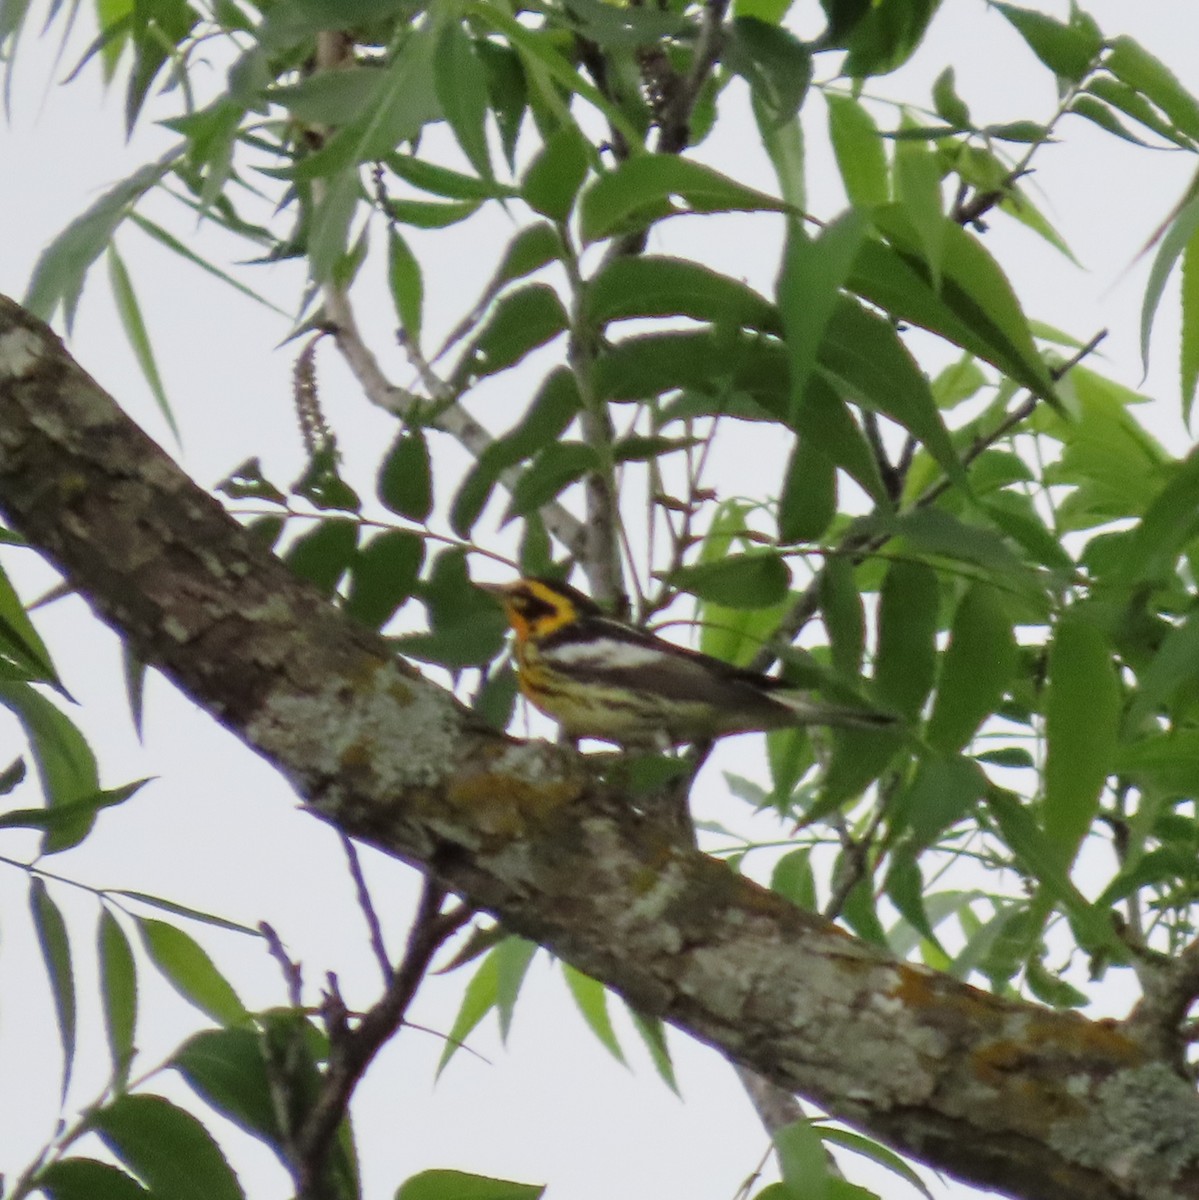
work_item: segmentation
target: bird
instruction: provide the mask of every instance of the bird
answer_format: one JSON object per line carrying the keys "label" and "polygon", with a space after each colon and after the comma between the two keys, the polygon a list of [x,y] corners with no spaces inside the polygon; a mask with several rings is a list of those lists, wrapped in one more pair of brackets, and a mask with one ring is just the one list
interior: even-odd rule
{"label": "bird", "polygon": [[895,726],[898,718],[880,710],[826,704],[776,678],[682,647],[605,614],[595,601],[570,585],[549,578],[526,577],[510,583],[477,585],[498,599],[514,634],[514,660],[520,690],[530,703],[555,720],[568,740],[597,739],[628,748],[646,746],[661,748],[708,741],[728,735],[812,725],[873,729]]}

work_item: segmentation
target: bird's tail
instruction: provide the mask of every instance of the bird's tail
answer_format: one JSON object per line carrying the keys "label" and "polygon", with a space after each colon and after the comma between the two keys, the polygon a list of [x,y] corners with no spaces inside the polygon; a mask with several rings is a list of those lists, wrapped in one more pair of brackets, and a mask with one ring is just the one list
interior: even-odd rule
{"label": "bird's tail", "polygon": [[842,728],[873,729],[896,728],[900,723],[900,719],[896,714],[865,706],[831,704],[812,699],[809,693],[779,690],[771,692],[771,699],[784,706],[793,713],[798,723],[805,725],[819,725]]}

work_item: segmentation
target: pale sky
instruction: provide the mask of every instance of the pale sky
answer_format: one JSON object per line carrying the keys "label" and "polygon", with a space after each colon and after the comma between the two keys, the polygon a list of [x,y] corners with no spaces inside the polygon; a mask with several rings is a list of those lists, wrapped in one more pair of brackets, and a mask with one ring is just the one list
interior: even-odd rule
{"label": "pale sky", "polygon": [[[532,970],[506,1050],[489,1020],[469,1042],[488,1062],[462,1053],[434,1086],[439,1039],[410,1029],[385,1051],[361,1088],[356,1107],[367,1199],[382,1200],[409,1174],[435,1165],[548,1184],[551,1200],[644,1200],[671,1195],[729,1200],[762,1156],[767,1141],[730,1070],[714,1053],[671,1033],[684,1103],[659,1083],[626,1020],[616,1020],[633,1069],[617,1064],[583,1027],[561,980],[542,955]],[[350,1003],[368,1004],[379,988],[335,837],[302,813],[283,781],[157,676],[149,680],[145,746],[138,745],[123,702],[118,644],[71,599],[37,613],[37,621],[80,708],[71,712],[99,752],[106,786],[149,775],[156,779],[124,808],[105,814],[84,847],[43,864],[72,879],[151,892],[251,924],[268,918],[306,967],[312,998],[325,970],[335,970]],[[1087,269],[1081,272],[1023,230],[997,217],[987,243],[1011,275],[1029,313],[1085,339],[1110,327],[1102,370],[1140,388],[1139,309],[1148,262],[1135,256],[1186,186],[1195,165],[1188,157],[1131,148],[1072,118],[1037,160],[1038,198]],[[253,453],[280,482],[296,478],[303,460],[289,396],[293,347],[275,348],[287,325],[130,230],[119,234],[183,434],[182,462],[198,482],[209,486]],[[10,124],[0,132],[8,184],[0,199],[0,290],[20,298],[39,249],[109,185],[160,152],[175,136],[146,124],[125,144],[119,94],[102,96],[96,71],[59,88],[53,42],[22,44]],[[58,1088],[57,1036],[27,917],[24,875],[0,862],[0,1172],[16,1174],[54,1128]],[[869,93],[927,103],[931,81],[948,61],[956,65],[959,90],[980,122],[1045,117],[1055,105],[1051,83],[1004,20],[975,0],[948,0],[917,60],[895,76],[871,82]],[[444,235],[413,235],[430,291],[425,324],[435,330],[455,323],[487,277],[512,226],[496,211]],[[101,263],[93,271],[70,346],[80,361],[163,445],[178,453],[123,341]],[[768,218],[686,219],[656,232],[653,249],[694,254],[770,293],[778,262],[777,226]],[[1199,8],[1183,0],[1105,1],[1087,6],[1108,35],[1129,32],[1196,86]],[[53,889],[70,922],[81,994],[80,1050],[71,1101],[85,1104],[103,1087],[107,1062],[89,955],[98,908],[90,896],[62,886]],[[369,481],[394,423],[365,402],[329,349],[319,358],[323,400],[346,453],[348,478]],[[1158,403],[1141,414],[1176,454],[1188,448],[1178,418],[1176,284],[1162,304],[1147,391]],[[285,1002],[277,969],[257,942],[191,927],[254,1008]],[[141,1068],[169,1054],[198,1018],[148,969],[142,969]],[[740,105],[702,148],[702,157],[748,183],[773,191],[776,185]],[[730,493],[776,476],[786,449],[733,443],[720,453],[714,475]],[[415,895],[412,872],[366,851],[380,906],[397,949]],[[236,1134],[225,1145],[253,1200],[289,1196],[286,1178],[266,1150]],[[821,135],[822,105],[809,101],[811,208],[827,216],[843,202]],[[412,1015],[433,1029],[448,1030],[466,977],[460,974],[429,980]],[[359,316],[377,347],[391,346],[392,309],[378,277],[363,280]],[[510,424],[521,383],[505,376],[478,397],[473,410],[492,429]],[[707,775],[698,815],[743,822],[745,806],[727,794],[716,769]],[[149,211],[217,258],[231,251],[167,203],[155,200]],[[253,284],[289,308],[302,282],[294,264],[256,270]],[[760,738],[727,743],[719,765],[761,779]],[[25,555],[3,558],[30,597],[53,579]],[[899,1198],[912,1194],[896,1182],[850,1166],[851,1176]],[[15,724],[0,722],[0,767],[18,753]],[[0,855],[23,857],[34,841],[5,830]],[[458,470],[463,454],[439,438],[438,469]],[[395,353],[385,363],[399,383],[411,381],[408,369]],[[68,65],[91,37],[82,14]],[[166,1076],[150,1085],[181,1099],[187,1091]],[[937,1196],[970,1194],[932,1183]]]}

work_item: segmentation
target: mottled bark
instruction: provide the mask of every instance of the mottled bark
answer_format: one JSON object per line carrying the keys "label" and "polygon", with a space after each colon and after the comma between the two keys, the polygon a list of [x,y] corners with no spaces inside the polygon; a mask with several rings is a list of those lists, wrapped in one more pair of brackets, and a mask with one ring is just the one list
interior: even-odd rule
{"label": "mottled bark", "polygon": [[419,868],[519,931],[745,1066],[927,1162],[967,1180],[1042,1200],[1199,1197],[1199,1098],[1136,1030],[1000,999],[923,968],[897,963],[696,852],[678,846],[579,756],[549,744],[521,742],[486,730],[448,694],[390,655],[383,642],[349,622],[250,538],[112,403],[41,324],[0,299],[0,510],[59,568],[136,651],[284,772],[314,813]]}

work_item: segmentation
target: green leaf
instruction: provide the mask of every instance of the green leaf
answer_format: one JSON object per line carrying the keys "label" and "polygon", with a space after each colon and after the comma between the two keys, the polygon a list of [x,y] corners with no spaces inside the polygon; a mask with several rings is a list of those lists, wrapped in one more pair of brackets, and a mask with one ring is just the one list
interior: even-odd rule
{"label": "green leaf", "polygon": [[734,7],[735,17],[750,17],[775,24],[780,22],[792,5],[793,0],[735,0]]}
{"label": "green leaf", "polygon": [[1199,240],[1199,194],[1180,209],[1161,239],[1147,280],[1141,318],[1141,349],[1144,368],[1148,371],[1151,332],[1155,314],[1167,281],[1176,263],[1193,241]]}
{"label": "green leaf", "polygon": [[1081,614],[1069,612],[1059,621],[1049,652],[1045,709],[1046,731],[1046,757],[1043,811],[1045,833],[1063,869],[1069,869],[1098,812],[1101,794],[1111,767],[1118,735],[1121,698],[1110,646],[1101,631]]}
{"label": "green leaf", "polygon": [[376,103],[383,80],[377,67],[357,66],[347,63],[333,71],[315,71],[298,83],[269,89],[268,97],[306,125],[352,125],[365,111],[368,104]]}
{"label": "green leaf", "polygon": [[134,1054],[138,995],[135,963],[129,943],[119,923],[106,906],[101,911],[97,937],[101,995],[107,1039],[113,1064],[113,1079],[122,1085],[127,1080]]}
{"label": "green leaf", "polygon": [[395,1200],[538,1200],[546,1191],[545,1185],[531,1185],[444,1169],[430,1169],[413,1176],[403,1183],[396,1193]]}
{"label": "green leaf", "polygon": [[934,289],[927,266],[921,260],[913,232],[896,220],[893,205],[875,211],[896,244],[891,248],[869,237],[862,244],[848,282],[853,291],[898,319],[929,329],[993,365],[1052,404],[1058,404],[1054,383],[1032,340],[1027,321],[1005,276],[975,238],[951,223],[944,231],[941,291]]}
{"label": "green leaf", "polygon": [[153,908],[215,927],[256,937],[262,937],[260,930],[218,916],[139,891],[126,889],[109,889],[109,894],[124,897],[147,905]]}
{"label": "green leaf", "polygon": [[566,367],[557,367],[547,376],[525,415],[516,427],[487,447],[464,481],[452,505],[450,521],[452,529],[461,537],[466,537],[484,508],[497,481],[504,472],[549,446],[561,437],[582,406],[574,374]]}
{"label": "green leaf", "polygon": [[594,150],[574,122],[567,122],[554,131],[525,173],[521,182],[521,193],[527,204],[535,211],[560,224],[567,220],[574,206],[575,200],[593,162]]}
{"label": "green leaf", "polygon": [[480,688],[471,699],[471,710],[484,720],[489,727],[498,732],[506,731],[514,716],[518,686],[517,674],[509,662],[497,669],[490,670]]}
{"label": "green leaf", "polygon": [[[354,171],[359,164],[386,160],[400,143],[416,141],[425,125],[442,116],[434,85],[435,26],[432,22],[413,27],[390,63],[382,69],[366,68],[370,76],[357,96],[350,92],[354,85],[341,80],[342,71],[320,73],[293,88],[274,92],[301,118],[296,105],[310,100],[324,87],[320,100],[327,103],[330,93],[337,92],[336,102],[352,112],[345,113],[348,122],[330,136],[319,150],[300,159],[290,173],[299,181]],[[285,14],[294,4],[271,10]],[[338,5],[338,13],[346,12],[346,5]],[[320,6],[327,12],[334,11],[324,4]]]}
{"label": "green leaf", "polygon": [[24,306],[43,320],[50,320],[59,306],[63,308],[67,329],[71,329],[82,288],[90,266],[110,245],[117,228],[147,191],[156,186],[184,153],[187,144],[181,143],[109,190],[50,243],[38,258],[24,301]]}
{"label": "green leaf", "polygon": [[1182,415],[1185,423],[1189,426],[1196,390],[1199,385],[1199,230],[1189,240],[1183,253],[1181,277],[1181,321],[1180,360]]}
{"label": "green leaf", "polygon": [[807,381],[816,365],[829,324],[841,300],[840,289],[849,276],[866,230],[865,218],[855,210],[849,210],[823,229],[816,239],[809,238],[798,220],[789,224],[784,260],[777,287],[777,301],[785,335],[790,364],[791,412],[796,413],[804,403]]}
{"label": "green leaf", "polygon": [[622,233],[640,230],[659,220],[672,215],[736,211],[786,211],[789,207],[779,200],[752,189],[695,161],[670,155],[642,154],[628,159],[612,171],[596,180],[583,194],[580,207],[580,229],[584,242],[589,243]]}
{"label": "green leaf", "polygon": [[1120,80],[1142,94],[1166,114],[1178,130],[1194,141],[1199,140],[1199,102],[1166,66],[1128,35],[1120,35],[1108,43],[1109,48],[1103,65]]}
{"label": "green leaf", "polygon": [[599,461],[596,451],[590,446],[580,442],[564,441],[553,443],[540,452],[526,471],[522,473],[512,489],[512,497],[506,520],[533,512],[557,497],[563,490],[579,480],[588,472],[598,469]]}
{"label": "green leaf", "polygon": [[497,1006],[499,995],[499,960],[496,947],[486,955],[467,986],[460,1007],[449,1032],[435,1073],[439,1076],[455,1053],[488,1012]]}
{"label": "green leaf", "polygon": [[1088,81],[1086,90],[1116,109],[1142,124],[1163,138],[1184,149],[1191,149],[1192,141],[1179,133],[1141,93],[1127,84],[1106,75],[1100,75]]}
{"label": "green leaf", "polygon": [[[894,168],[896,200],[905,213],[920,242],[924,260],[930,271],[934,287],[939,289],[941,261],[946,229],[952,223],[944,216],[940,158],[931,145],[921,139],[902,139],[896,142]],[[901,129],[912,128],[910,120],[905,116]]]}
{"label": "green leaf", "polygon": [[856,78],[889,74],[908,60],[922,40],[928,25],[940,4],[940,0],[871,0],[868,10],[854,25],[847,43],[849,52],[841,68],[843,74]]}
{"label": "green leaf", "polygon": [[948,753],[958,751],[967,745],[985,718],[995,710],[1016,669],[1016,646],[1011,623],[994,589],[986,584],[974,583],[958,605],[951,630],[949,643],[943,658],[937,692],[926,733],[930,746]]}
{"label": "green leaf", "polygon": [[844,557],[829,557],[825,562],[819,581],[819,597],[822,616],[828,637],[834,669],[847,678],[854,678],[860,673],[865,647],[865,614],[863,602],[854,579],[854,569],[851,561]]}
{"label": "green leaf", "polygon": [[[188,1038],[169,1061],[205,1103],[250,1134],[263,1140],[282,1156],[284,1149],[270,1078],[263,1054],[263,1034],[251,1028],[226,1028],[202,1031]],[[297,1035],[303,1032],[293,1025],[286,1052],[290,1066],[295,1067],[297,1053],[307,1059],[306,1039]],[[315,1083],[318,1078],[316,1063],[308,1060],[305,1067]],[[304,1099],[303,1095],[287,1097],[294,1104]],[[294,1020],[305,1020],[297,1015]]]}
{"label": "green leaf", "polygon": [[138,791],[148,780],[140,780],[116,789],[100,791],[90,796],[58,806],[10,810],[0,815],[0,828],[24,828],[45,830],[56,836],[63,830],[72,831],[84,825],[89,825],[99,811],[123,803]]}
{"label": "green leaf", "polygon": [[939,587],[935,571],[924,563],[896,560],[889,565],[880,591],[879,640],[875,663],[875,686],[880,699],[909,718],[917,718],[932,687],[936,670],[936,637],[939,609]]}
{"label": "green leaf", "polygon": [[153,352],[148,333],[127,269],[113,240],[109,244],[107,253],[110,281],[117,311],[128,341],[148,386],[177,441],[180,439],[180,432],[164,388]]}
{"label": "green leaf", "polygon": [[315,208],[308,233],[306,249],[311,276],[315,282],[327,282],[333,279],[347,259],[350,228],[359,203],[364,197],[357,166],[351,166],[330,179],[322,198]]}
{"label": "green leaf", "polygon": [[933,508],[911,510],[899,516],[887,514],[867,519],[871,528],[894,533],[925,554],[978,566],[989,576],[993,585],[1041,609],[1046,603],[1044,579],[1032,572],[1000,536],[989,528],[965,523],[944,510]]}
{"label": "green leaf", "polygon": [[779,502],[778,519],[779,542],[783,544],[818,541],[829,527],[837,511],[836,467],[815,439],[799,438],[787,467]]}
{"label": "green leaf", "polygon": [[394,221],[424,229],[443,229],[459,223],[473,216],[480,206],[478,201],[446,202],[432,202],[392,198],[387,201],[387,214]]}
{"label": "green leaf", "polygon": [[922,760],[911,782],[897,797],[895,803],[894,826],[897,831],[909,828],[919,850],[933,845],[944,832],[966,816],[986,793],[987,778],[975,762],[957,756],[945,758],[929,755]]}
{"label": "green leaf", "polygon": [[1005,842],[1030,873],[1066,911],[1076,934],[1090,949],[1105,948],[1116,955],[1119,962],[1125,957],[1108,919],[1107,912],[1089,904],[1074,886],[1062,864],[1060,847],[1052,842],[1037,824],[1026,806],[1010,793],[992,787],[986,797],[988,809],[994,817]]}
{"label": "green leaf", "polygon": [[1171,701],[1180,688],[1191,683],[1199,673],[1199,615],[1191,613],[1181,624],[1171,627],[1147,665],[1138,671],[1138,686],[1130,704],[1124,723],[1126,729],[1135,730],[1154,712]]}
{"label": "green leaf", "polygon": [[[893,851],[884,886],[885,892],[903,919],[922,937],[943,950],[930,921],[924,902],[925,883],[922,871],[910,847],[905,846]],[[927,811],[921,805],[913,805],[913,810],[923,816],[927,816]],[[949,826],[961,813],[951,815],[944,825]]]}
{"label": "green leaf", "polygon": [[218,970],[205,950],[192,938],[174,925],[148,918],[137,918],[138,926],[147,953],[157,969],[184,999],[218,1023],[224,1025],[239,1025],[249,1020],[249,1015],[232,987]]}
{"label": "green leaf", "polygon": [[[1156,580],[1172,573],[1178,556],[1199,530],[1199,450],[1192,450],[1185,460],[1173,465],[1166,485],[1160,488],[1128,540],[1118,566],[1112,574],[1114,581],[1129,584],[1143,580]],[[1143,477],[1146,464],[1139,465]]]}
{"label": "green leaf", "polygon": [[1039,1000],[1056,1008],[1081,1008],[1091,1003],[1091,997],[1074,987],[1065,980],[1049,972],[1041,961],[1033,959],[1026,964],[1025,981],[1034,997]]}
{"label": "green leaf", "polygon": [[0,652],[10,657],[28,672],[32,681],[49,683],[61,690],[62,686],[46,646],[29,618],[27,611],[10,582],[6,573],[0,568]]}
{"label": "green leaf", "polygon": [[742,75],[750,85],[755,113],[766,134],[790,123],[799,112],[812,77],[812,53],[810,48],[784,27],[739,13],[732,23],[731,37],[726,44],[722,58],[724,65]]}
{"label": "green leaf", "polygon": [[489,177],[485,178],[459,172],[420,158],[413,154],[393,153],[384,160],[392,172],[415,188],[452,200],[476,201],[490,199],[504,199],[519,195],[518,190]]}
{"label": "green leaf", "polygon": [[419,345],[421,336],[423,300],[423,281],[419,263],[407,243],[394,227],[390,225],[388,232],[389,281],[394,305],[403,331],[414,344]]}
{"label": "green leaf", "polygon": [[9,794],[26,778],[26,766],[23,758],[17,757],[0,774],[0,796]]}
{"label": "green leaf", "polygon": [[507,369],[522,360],[529,352],[551,341],[570,327],[569,318],[556,291],[547,284],[529,284],[506,295],[499,301],[487,322],[472,340],[455,369],[450,385],[456,390],[461,390],[483,378]]}
{"label": "green leaf", "polygon": [[370,539],[358,552],[350,568],[350,585],[345,607],[346,612],[372,629],[380,630],[415,591],[425,552],[424,540],[415,534],[404,530],[388,530]]}
{"label": "green leaf", "polygon": [[935,109],[939,116],[951,125],[965,128],[972,124],[968,106],[957,93],[954,67],[948,66],[938,76],[933,85],[932,94]]}
{"label": "green leaf", "polygon": [[380,469],[377,488],[379,499],[390,511],[418,523],[427,522],[433,507],[432,469],[428,445],[423,429],[410,428],[402,431],[390,449]]}
{"label": "green leaf", "polygon": [[817,908],[817,899],[815,879],[811,864],[811,850],[808,846],[787,852],[779,859],[772,870],[770,889],[805,911],[815,912]]}
{"label": "green leaf", "polygon": [[890,498],[880,474],[877,459],[858,424],[854,419],[845,400],[820,373],[809,377],[798,407],[790,416],[789,421],[801,438],[807,438],[818,446],[878,504],[889,506]]}
{"label": "green leaf", "polygon": [[885,146],[874,121],[867,110],[854,98],[826,91],[824,95],[828,110],[829,134],[848,199],[856,208],[867,208],[889,201],[889,174]]}
{"label": "green leaf", "polygon": [[722,560],[687,566],[672,572],[668,578],[671,586],[698,596],[702,599],[733,608],[762,608],[779,603],[787,596],[790,583],[790,573],[782,557],[768,551],[753,551],[739,554],[732,554]]}
{"label": "green leaf", "polygon": [[35,1182],[38,1190],[42,1192],[51,1200],[150,1200],[151,1194],[131,1176],[110,1164],[87,1158],[69,1158],[53,1162],[38,1172]]}
{"label": "green leaf", "polygon": [[1039,60],[1057,75],[1075,82],[1081,81],[1092,68],[1103,46],[1103,41],[1093,30],[1082,24],[1064,24],[1041,12],[1022,8],[1008,3],[993,3],[993,7],[1003,14],[1022,36]]}
{"label": "green leaf", "polygon": [[1134,134],[1106,105],[1087,95],[1079,95],[1070,106],[1069,112],[1088,120],[1102,129],[1137,146],[1147,147],[1151,144]]}
{"label": "green leaf", "polygon": [[501,1039],[506,1043],[510,1032],[518,997],[529,968],[539,949],[536,943],[509,934],[495,947],[494,954],[496,961],[496,1007],[499,1020]]}
{"label": "green leaf", "polygon": [[933,1200],[932,1194],[917,1173],[898,1154],[874,1140],[848,1130],[844,1130],[820,1124],[818,1131],[823,1141],[839,1146],[871,1160],[903,1179],[905,1183],[925,1196],[927,1200]]}
{"label": "green leaf", "polygon": [[244,1200],[244,1192],[214,1139],[195,1117],[160,1096],[145,1094],[125,1094],[92,1115],[90,1124],[111,1152],[148,1184],[152,1194],[177,1200]]}
{"label": "green leaf", "polygon": [[128,219],[151,238],[195,266],[218,279],[224,284],[285,318],[290,318],[291,314],[218,267],[198,255],[168,231],[135,211],[129,213]]}
{"label": "green leaf", "polygon": [[355,520],[339,517],[320,520],[313,529],[297,538],[285,553],[284,560],[296,575],[313,583],[324,596],[333,597],[343,576],[353,563],[357,550],[359,526]]}
{"label": "green leaf", "polygon": [[623,1065],[625,1060],[608,1012],[607,993],[604,985],[567,964],[563,964],[563,975],[576,1005],[591,1031],[604,1047]]}
{"label": "green leaf", "polygon": [[456,12],[450,11],[442,22],[433,59],[434,85],[442,111],[466,157],[480,176],[490,179],[492,172],[487,141],[486,126],[489,98],[486,84],[473,44]]}
{"label": "green leaf", "polygon": [[523,25],[505,11],[483,0],[466,4],[466,12],[503,35],[509,44],[525,61],[527,75],[548,85],[542,93],[556,103],[561,117],[567,119],[566,107],[553,89],[554,84],[564,87],[567,95],[578,96],[601,112],[612,128],[620,133],[633,148],[642,146],[642,135],[619,107],[609,102],[602,92],[580,74],[545,35]]}
{"label": "green leaf", "polygon": [[491,101],[493,116],[497,124],[503,149],[510,168],[515,171],[515,152],[528,102],[528,87],[520,56],[508,47],[489,40],[482,40],[476,43],[476,53],[480,58]]}
{"label": "green leaf", "polygon": [[[9,709],[18,718],[29,741],[43,791],[50,806],[60,807],[84,800],[100,792],[96,760],[79,730],[56,706],[25,683],[0,681],[0,705]],[[53,853],[75,846],[86,837],[94,822],[94,808],[90,813],[81,811],[79,820],[49,832],[44,843],[44,852]]]}
{"label": "green leaf", "polygon": [[30,881],[30,905],[35,932],[50,986],[63,1053],[63,1067],[60,1097],[65,1101],[72,1073],[76,1040],[76,997],[70,945],[65,922],[57,905],[50,896],[43,880],[35,875]]}
{"label": "green leaf", "polygon": [[597,325],[622,319],[682,315],[698,321],[750,328],[772,333],[779,333],[779,318],[774,306],[745,284],[688,260],[658,256],[621,256],[615,258],[589,282],[586,294],[586,316]]}
{"label": "green leaf", "polygon": [[918,437],[950,477],[965,485],[967,480],[927,380],[890,321],[868,310],[852,297],[840,296],[830,319],[819,353],[820,367],[849,389],[855,401],[890,417]]}
{"label": "green leaf", "polygon": [[789,1200],[829,1200],[830,1161],[816,1128],[810,1121],[803,1119],[789,1124],[773,1133],[772,1137],[782,1176],[783,1189]]}
{"label": "green leaf", "polygon": [[630,1007],[629,1014],[650,1055],[653,1064],[659,1075],[669,1088],[678,1095],[678,1087],[662,1022],[656,1018],[643,1015]]}

